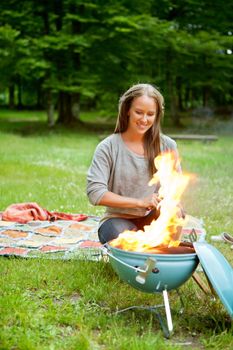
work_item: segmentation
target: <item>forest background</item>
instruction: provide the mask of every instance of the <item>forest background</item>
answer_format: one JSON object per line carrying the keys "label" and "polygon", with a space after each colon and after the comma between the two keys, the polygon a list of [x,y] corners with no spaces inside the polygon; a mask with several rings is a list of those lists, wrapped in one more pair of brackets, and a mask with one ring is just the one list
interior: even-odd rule
{"label": "forest background", "polygon": [[115,118],[118,98],[131,84],[139,82],[148,82],[156,85],[165,96],[166,110],[174,125],[180,126],[182,113],[190,112],[206,116],[215,115],[225,118],[232,117],[233,81],[232,71],[233,65],[232,55],[233,39],[232,21],[233,5],[232,1],[188,0],[146,0],[97,0],[93,1],[71,0],[0,0],[0,106],[6,106],[12,109],[46,109],[49,126],[58,122],[63,124],[78,123],[83,111],[94,110],[102,117]]}

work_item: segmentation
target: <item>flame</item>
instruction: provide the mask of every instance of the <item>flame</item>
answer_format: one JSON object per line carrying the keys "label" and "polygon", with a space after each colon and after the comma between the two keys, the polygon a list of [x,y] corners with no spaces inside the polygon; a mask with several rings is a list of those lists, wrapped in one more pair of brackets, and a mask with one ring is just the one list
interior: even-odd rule
{"label": "flame", "polygon": [[189,175],[185,175],[176,169],[177,159],[173,152],[167,152],[158,156],[154,160],[157,171],[153,176],[149,183],[150,186],[154,184],[160,184],[159,193],[158,193],[161,200],[159,204],[160,214],[157,220],[153,220],[150,225],[144,226],[144,230],[133,231],[127,230],[123,232],[114,240],[110,244],[115,247],[118,247],[125,250],[142,252],[157,246],[161,246],[175,247],[179,245],[180,241],[179,241],[181,229],[184,219],[178,217],[180,199],[184,191],[188,184],[190,177]]}

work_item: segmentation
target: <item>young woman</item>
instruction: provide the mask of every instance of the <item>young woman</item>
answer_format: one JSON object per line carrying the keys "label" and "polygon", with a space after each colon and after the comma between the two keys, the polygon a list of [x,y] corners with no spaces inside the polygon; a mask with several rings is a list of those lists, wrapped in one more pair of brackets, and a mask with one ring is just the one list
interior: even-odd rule
{"label": "young woman", "polygon": [[[157,208],[159,203],[158,190],[158,186],[148,186],[149,182],[156,170],[154,164],[154,158],[162,152],[169,151],[173,151],[178,158],[177,147],[175,141],[160,133],[160,125],[163,114],[164,106],[164,100],[162,95],[156,88],[149,84],[137,84],[128,89],[119,100],[119,113],[114,133],[102,141],[96,148],[92,162],[87,174],[87,194],[90,201],[93,205],[101,205],[106,207],[106,211],[104,215],[101,219],[98,231],[99,238],[101,243],[105,243],[115,238],[125,230],[134,230],[143,229],[144,226],[150,224],[152,220],[157,218],[159,214]],[[180,171],[180,165],[177,163],[177,171]]]}

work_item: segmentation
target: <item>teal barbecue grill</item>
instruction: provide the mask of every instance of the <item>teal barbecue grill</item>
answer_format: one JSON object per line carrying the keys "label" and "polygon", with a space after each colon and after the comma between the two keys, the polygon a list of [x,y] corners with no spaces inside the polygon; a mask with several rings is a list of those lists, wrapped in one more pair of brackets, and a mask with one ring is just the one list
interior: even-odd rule
{"label": "teal barbecue grill", "polygon": [[[104,250],[109,257],[111,265],[122,281],[127,283],[134,288],[143,292],[156,294],[160,292],[163,296],[163,304],[150,307],[133,306],[117,312],[123,312],[132,309],[146,309],[155,313],[159,321],[166,338],[169,338],[173,330],[173,326],[168,295],[168,291],[176,290],[186,282],[194,273],[200,261],[202,266],[209,281],[216,291],[232,319],[233,317],[233,269],[221,253],[216,248],[211,245],[206,243],[194,242],[182,247],[172,248],[172,254],[169,254],[170,248],[165,249],[161,254],[153,253],[144,253],[124,250],[114,247],[106,243]],[[160,308],[164,308],[166,315],[166,326],[164,323],[161,315],[159,311]],[[182,298],[181,303],[183,306]]]}

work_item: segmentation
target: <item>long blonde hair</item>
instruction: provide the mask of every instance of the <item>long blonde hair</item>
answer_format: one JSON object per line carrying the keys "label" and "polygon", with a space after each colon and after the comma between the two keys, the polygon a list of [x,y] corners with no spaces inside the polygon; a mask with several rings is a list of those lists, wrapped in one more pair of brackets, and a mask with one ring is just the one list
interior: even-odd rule
{"label": "long blonde hair", "polygon": [[131,87],[120,97],[119,104],[119,109],[118,116],[114,133],[122,133],[126,131],[128,127],[129,121],[129,117],[128,113],[130,108],[132,104],[133,99],[145,95],[154,98],[157,105],[157,114],[154,123],[150,129],[145,133],[143,141],[145,154],[148,159],[148,163],[149,171],[151,175],[156,171],[154,163],[154,158],[161,152],[160,145],[160,128],[161,120],[163,116],[164,108],[164,99],[161,93],[155,87],[150,84],[136,84]]}

